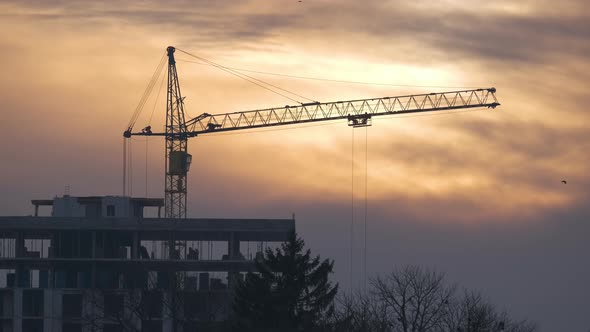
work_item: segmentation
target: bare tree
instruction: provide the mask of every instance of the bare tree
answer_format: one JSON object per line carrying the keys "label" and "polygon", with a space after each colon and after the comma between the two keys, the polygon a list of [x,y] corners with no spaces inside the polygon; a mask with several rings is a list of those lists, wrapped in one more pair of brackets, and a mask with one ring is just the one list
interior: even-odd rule
{"label": "bare tree", "polygon": [[456,332],[493,332],[497,331],[518,332],[532,332],[537,329],[534,325],[526,321],[516,321],[510,318],[506,312],[499,312],[494,305],[493,305],[478,292],[470,291],[465,291],[462,298],[455,300],[451,303],[449,313],[445,318],[441,327],[441,331]]}
{"label": "bare tree", "polygon": [[449,313],[449,304],[455,292],[455,286],[447,286],[444,280],[444,274],[414,266],[407,266],[399,270],[396,270],[384,277],[377,277],[371,281],[373,292],[377,299],[386,305],[388,315],[394,331],[413,332],[434,331]]}
{"label": "bare tree", "polygon": [[391,327],[387,314],[387,308],[385,304],[377,299],[372,294],[362,293],[359,292],[352,295],[345,294],[336,299],[338,310],[331,310],[329,315],[325,317],[325,321],[323,327],[323,331],[337,331],[360,332],[368,331],[381,332],[386,332],[391,331]]}
{"label": "bare tree", "polygon": [[442,273],[414,266],[408,266],[395,270],[386,276],[373,278],[369,292],[340,297],[333,315],[327,319],[325,331],[345,331],[360,332],[367,331],[392,332],[535,332],[537,327],[526,321],[512,320],[506,312],[501,312],[478,292],[468,291],[458,294],[455,286],[447,284]]}

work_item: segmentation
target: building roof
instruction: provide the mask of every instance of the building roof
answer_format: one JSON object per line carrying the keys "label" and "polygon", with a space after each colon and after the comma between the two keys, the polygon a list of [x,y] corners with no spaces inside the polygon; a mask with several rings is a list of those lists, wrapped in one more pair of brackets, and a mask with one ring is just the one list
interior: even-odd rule
{"label": "building roof", "polygon": [[177,240],[184,238],[192,240],[200,239],[221,240],[226,239],[229,233],[235,233],[243,241],[285,241],[287,234],[295,230],[295,219],[215,219],[211,218],[203,219],[137,218],[95,218],[73,217],[0,217],[0,232],[5,232],[27,231],[31,233],[39,233],[55,231],[76,230],[80,231],[87,230],[120,231],[139,231],[145,234],[150,233],[159,238],[164,237],[166,232],[174,232]]}
{"label": "building roof", "polygon": [[[160,207],[164,207],[164,199],[160,198],[149,198],[133,197],[129,197],[131,202],[138,204],[145,207],[151,206]],[[124,196],[86,196],[82,197],[71,197],[77,199],[78,203],[82,204],[97,203],[101,202],[105,197],[126,197]],[[52,199],[41,199],[39,200],[31,200],[31,203],[36,206],[53,206],[54,200]]]}

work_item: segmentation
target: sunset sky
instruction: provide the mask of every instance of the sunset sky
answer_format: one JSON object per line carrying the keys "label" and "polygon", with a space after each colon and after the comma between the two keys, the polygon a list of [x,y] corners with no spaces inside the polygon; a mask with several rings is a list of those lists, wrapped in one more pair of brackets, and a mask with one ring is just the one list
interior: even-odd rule
{"label": "sunset sky", "polygon": [[[29,201],[63,194],[67,185],[72,195],[120,195],[122,191],[122,134],[168,44],[229,67],[261,72],[327,79],[315,80],[248,72],[248,74],[320,102],[496,86],[500,108],[452,114],[374,118],[372,127],[352,130],[344,121],[200,136],[188,142],[193,159],[188,184],[189,217],[288,218],[295,212],[297,228],[313,252],[336,260],[336,279],[345,291],[350,288],[350,227],[354,192],[354,285],[362,284],[365,190],[367,184],[368,275],[384,273],[401,264],[416,264],[437,268],[458,285],[479,290],[515,317],[537,322],[542,331],[587,331],[590,327],[590,131],[590,63],[590,15],[585,1],[406,1],[346,0],[159,1],[86,3],[67,1],[0,1],[0,111],[0,215],[28,215],[34,211]],[[193,63],[194,59],[177,51],[179,78],[189,116],[283,106],[291,101],[210,66]],[[163,197],[164,141],[159,137],[133,139],[133,196]],[[165,91],[149,100],[135,127],[163,128],[165,114]],[[367,82],[371,85],[335,81]]]}

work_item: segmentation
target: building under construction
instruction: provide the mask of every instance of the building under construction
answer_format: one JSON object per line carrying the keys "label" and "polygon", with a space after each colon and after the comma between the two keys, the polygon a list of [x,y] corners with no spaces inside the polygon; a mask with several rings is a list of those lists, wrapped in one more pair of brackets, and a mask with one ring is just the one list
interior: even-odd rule
{"label": "building under construction", "polygon": [[[291,219],[270,220],[258,219],[186,219],[144,218],[144,209],[159,217],[164,199],[136,198],[110,196],[98,197],[74,197],[66,195],[49,200],[32,200],[35,216],[21,217],[0,217],[0,332],[141,331],[197,331],[217,329],[230,315],[232,282],[255,269],[254,261],[266,246],[274,246],[287,239],[288,234],[295,230],[295,221]],[[38,216],[44,212],[51,216]]]}

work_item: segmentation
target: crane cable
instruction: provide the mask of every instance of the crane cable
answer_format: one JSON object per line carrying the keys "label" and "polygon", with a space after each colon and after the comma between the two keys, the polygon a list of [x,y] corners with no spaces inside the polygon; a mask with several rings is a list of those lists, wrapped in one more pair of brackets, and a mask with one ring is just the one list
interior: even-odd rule
{"label": "crane cable", "polygon": [[228,67],[218,64],[206,59],[187,52],[180,49],[177,50],[184,53],[197,59],[203,61],[207,65],[213,66],[245,80],[260,87],[268,90],[274,93],[284,97],[295,102],[302,103],[298,101],[285,95],[271,89],[263,85],[259,84],[260,83],[268,85],[280,90],[310,101],[315,102],[314,100],[293,92],[277,86],[262,80],[256,78],[246,74],[240,73],[230,67]]}
{"label": "crane cable", "polygon": [[129,145],[128,151],[129,161],[129,187],[130,195],[128,196],[132,197],[133,195],[133,167],[132,148],[132,140],[130,139],[128,143]]}
{"label": "crane cable", "polygon": [[364,279],[363,277],[364,285],[364,290],[366,294],[367,282],[367,225],[368,203],[368,126],[365,126],[365,196],[364,219],[364,267],[363,265],[364,271]]}
{"label": "crane cable", "polygon": [[352,295],[353,279],[353,263],[354,241],[354,211],[355,213],[354,204],[354,127],[352,127],[352,135],[351,133],[352,138],[351,143],[351,211],[350,234],[350,292]]}
{"label": "crane cable", "polygon": [[[363,233],[364,237],[363,250],[362,274],[361,277],[363,290],[366,292],[367,284],[367,238],[368,212],[368,126],[365,126],[365,162],[364,185],[364,229]],[[352,293],[353,278],[354,233],[355,206],[354,187],[354,179],[355,181],[354,172],[355,168],[354,149],[355,140],[354,139],[354,126],[352,129],[351,156],[352,154],[351,163],[351,212],[350,235],[350,283],[351,291]]]}
{"label": "crane cable", "polygon": [[145,198],[149,197],[148,196],[148,146],[149,138],[147,135],[145,138]]}
{"label": "crane cable", "polygon": [[126,196],[126,188],[127,178],[126,180],[127,172],[126,158],[127,154],[126,152],[127,142],[127,138],[124,137],[123,140],[123,185],[122,192],[123,196]]}
{"label": "crane cable", "polygon": [[157,102],[159,99],[162,89],[164,81],[165,75],[162,75],[159,88],[158,87],[158,92],[155,100],[154,103],[150,117],[148,121],[148,125],[151,125],[151,122],[153,118],[154,113],[156,108]]}
{"label": "crane cable", "polygon": [[[161,58],[147,85],[133,114],[127,126],[127,130],[131,130],[134,126],[146,103],[157,81],[162,74],[164,66],[166,62],[165,59],[166,53],[164,53]],[[127,188],[129,192],[132,196],[132,181],[133,177],[132,170],[132,147],[131,140],[127,141],[127,138],[124,138],[123,149],[123,196],[127,196]],[[154,110],[152,110],[152,114],[150,117],[150,123],[153,116]],[[147,159],[146,161],[146,175],[147,173]],[[147,154],[147,141],[146,143],[146,156]],[[162,82],[163,84],[163,77]]]}
{"label": "crane cable", "polygon": [[258,86],[281,96],[294,102],[299,103],[300,102],[284,94],[278,92],[260,83],[266,84],[275,88],[292,94],[308,100],[313,101],[313,100],[307,98],[264,81],[260,80],[248,75],[240,73],[229,68],[218,64],[203,58],[179,49],[177,50],[202,61],[206,62],[206,64],[215,67],[247,81]]}
{"label": "crane cable", "polygon": [[[150,136],[145,136],[145,196],[147,199],[148,195],[148,160],[148,154],[149,150],[148,145]],[[158,91],[156,96],[148,122],[147,121],[148,126],[151,126],[151,124],[155,111],[162,89],[164,81],[165,75],[160,75],[162,76],[161,78],[159,87],[157,91]]]}
{"label": "crane cable", "polygon": [[128,192],[131,197],[133,193],[132,184],[133,173],[132,168],[132,146],[130,138],[124,138],[123,141],[123,196],[127,196]]}
{"label": "crane cable", "polygon": [[[278,73],[263,71],[252,70],[240,68],[232,67],[225,67],[225,68],[240,72],[245,72],[276,76],[300,79],[333,82],[337,83],[358,84],[363,85],[386,86],[400,87],[417,88],[425,88],[448,89],[450,88],[455,89],[473,89],[482,88],[484,85],[476,86],[454,86],[432,85],[419,85],[407,84],[385,83],[374,82],[358,81],[344,80],[332,79],[317,77],[303,76],[286,74],[282,73]],[[210,64],[182,59],[175,59],[178,61],[197,64],[202,65],[206,65],[211,66]]]}
{"label": "crane cable", "polygon": [[165,53],[161,58],[159,63],[150,80],[131,118],[128,124],[128,129],[133,128],[139,116],[142,111],[145,104],[150,96],[156,82],[163,71],[164,66],[166,62],[165,59]]}
{"label": "crane cable", "polygon": [[[222,70],[247,81],[269,91],[281,96],[294,102],[302,104],[301,102],[284,94],[267,87],[270,86],[274,88],[293,95],[307,100],[311,102],[317,102],[317,101],[306,97],[286,89],[279,87],[275,85],[243,73],[241,73],[229,67],[224,66],[211,61],[188,52],[181,49],[176,48],[176,50],[195,58],[206,63],[207,64]],[[264,84],[268,85],[268,86],[262,85]]]}

